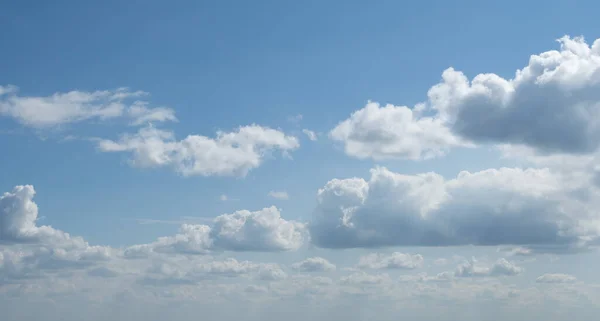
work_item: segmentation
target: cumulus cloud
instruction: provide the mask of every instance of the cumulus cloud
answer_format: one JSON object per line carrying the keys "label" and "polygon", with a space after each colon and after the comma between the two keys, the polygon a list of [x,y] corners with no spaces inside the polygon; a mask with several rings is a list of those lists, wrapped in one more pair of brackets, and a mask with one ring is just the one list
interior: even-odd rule
{"label": "cumulus cloud", "polygon": [[414,269],[422,266],[424,260],[422,255],[418,254],[413,255],[397,252],[395,252],[389,255],[385,255],[380,253],[374,253],[364,256],[359,259],[358,268],[380,269]]}
{"label": "cumulus cloud", "polygon": [[455,277],[470,277],[493,276],[514,276],[519,274],[523,272],[522,268],[517,266],[513,263],[506,260],[507,259],[502,258],[498,260],[491,266],[483,266],[479,264],[476,259],[472,258],[471,260],[459,265],[454,273]]}
{"label": "cumulus cloud", "polygon": [[[368,181],[358,178],[331,180],[318,191],[318,204],[309,227],[313,243],[321,247],[334,248],[372,247],[402,245],[426,246],[471,245],[519,245],[552,248],[574,249],[597,239],[599,231],[596,199],[598,192],[594,187],[574,185],[547,169],[527,169],[511,168],[491,169],[473,173],[462,171],[455,179],[447,180],[435,173],[408,175],[397,174],[381,167],[371,169],[371,177]],[[575,196],[583,189],[591,196],[583,200]]]}
{"label": "cumulus cloud", "polygon": [[98,140],[98,149],[105,152],[127,152],[131,154],[130,162],[133,166],[142,168],[163,167],[170,167],[178,173],[185,176],[199,175],[204,176],[245,176],[249,170],[256,168],[261,164],[268,153],[278,149],[285,154],[300,147],[297,137],[285,135],[282,131],[256,125],[251,125],[238,128],[238,130],[231,132],[217,132],[216,139],[199,135],[189,135],[181,140],[176,140],[174,132],[158,129],[151,126],[141,128],[136,134],[123,134],[118,141],[108,140]]}
{"label": "cumulus cloud", "polygon": [[571,275],[565,274],[555,274],[549,273],[551,274],[546,274],[539,276],[536,280],[537,283],[550,283],[554,284],[559,283],[573,283],[577,281],[577,278]]}
{"label": "cumulus cloud", "polygon": [[33,200],[36,193],[34,187],[30,185],[21,185],[15,187],[12,192],[5,192],[0,198],[0,243],[10,244],[27,243],[50,244],[57,247],[68,248],[87,248],[88,244],[80,237],[71,237],[68,233],[55,229],[50,226],[37,226],[38,214],[38,206]]}
{"label": "cumulus cloud", "polygon": [[149,108],[147,102],[137,100],[130,102],[131,100],[145,96],[146,92],[138,91],[133,92],[126,88],[120,88],[115,90],[95,91],[91,92],[81,91],[72,91],[64,93],[56,93],[49,96],[19,96],[17,86],[0,86],[0,115],[11,117],[23,125],[38,128],[46,128],[59,125],[90,120],[103,120],[123,117],[130,120],[130,124],[137,125],[149,122],[155,122],[176,121],[175,113],[172,109],[164,107]]}
{"label": "cumulus cloud", "polygon": [[86,268],[110,259],[116,254],[113,248],[101,246],[90,246],[82,237],[72,237],[67,233],[48,226],[37,226],[38,206],[33,200],[35,190],[32,185],[15,186],[12,192],[4,193],[0,198],[0,257],[0,276],[6,283],[8,279],[37,277],[44,273],[51,273],[55,271]]}
{"label": "cumulus cloud", "polygon": [[275,206],[252,212],[245,210],[237,211],[231,214],[220,215],[214,219],[213,226],[186,224],[182,225],[179,233],[173,236],[163,237],[152,243],[131,246],[124,251],[124,255],[129,258],[146,257],[154,252],[197,254],[207,254],[213,251],[240,251],[274,252],[296,250],[303,244],[306,232],[304,224],[299,222],[286,220],[282,218],[279,210]]}
{"label": "cumulus cloud", "polygon": [[382,107],[372,101],[336,126],[329,134],[332,139],[343,142],[347,154],[354,157],[379,159],[392,158],[420,159],[441,155],[449,148],[471,143],[480,144],[508,144],[528,146],[544,153],[567,153],[578,154],[595,152],[600,144],[600,38],[589,45],[582,37],[573,38],[566,36],[559,39],[560,50],[551,50],[530,57],[528,65],[516,72],[514,78],[506,79],[492,73],[480,74],[470,80],[461,72],[449,67],[443,72],[441,82],[430,88],[425,102],[413,108],[389,105]]}
{"label": "cumulus cloud", "polygon": [[331,139],[343,143],[346,154],[360,159],[371,158],[378,160],[393,159],[412,159],[431,158],[443,155],[453,146],[467,146],[469,145],[451,134],[450,130],[444,126],[441,120],[431,117],[420,117],[419,110],[415,110],[405,106],[395,106],[391,105],[381,106],[375,102],[369,102],[364,108],[354,112],[349,118],[343,121],[330,131],[329,135]]}
{"label": "cumulus cloud", "polygon": [[289,198],[289,196],[287,192],[285,191],[270,191],[268,194],[270,197],[282,200],[288,200]]}
{"label": "cumulus cloud", "polygon": [[313,141],[317,141],[318,140],[317,135],[315,132],[307,129],[303,129],[302,131],[309,139],[309,140]]}
{"label": "cumulus cloud", "polygon": [[336,266],[325,259],[321,257],[311,257],[299,262],[292,264],[292,268],[299,271],[308,272],[321,272],[332,271],[336,270]]}

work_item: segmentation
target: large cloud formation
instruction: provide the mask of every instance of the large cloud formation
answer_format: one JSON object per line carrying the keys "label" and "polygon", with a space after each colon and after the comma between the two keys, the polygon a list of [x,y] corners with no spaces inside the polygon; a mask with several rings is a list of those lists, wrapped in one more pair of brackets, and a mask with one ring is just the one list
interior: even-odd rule
{"label": "large cloud formation", "polygon": [[371,177],[368,181],[360,178],[330,180],[318,193],[318,203],[313,220],[309,225],[312,241],[320,247],[335,248],[374,247],[400,245],[428,246],[473,245],[520,245],[561,249],[580,248],[597,239],[600,229],[597,200],[599,195],[595,187],[567,180],[547,169],[526,169],[510,168],[492,169],[473,173],[462,171],[455,179],[447,180],[435,173],[412,175],[397,174],[381,167],[371,169]]}
{"label": "large cloud formation", "polygon": [[375,159],[394,158],[417,159],[442,155],[449,147],[480,143],[525,145],[544,153],[556,152],[581,154],[595,152],[600,144],[600,38],[589,45],[582,37],[572,38],[566,36],[558,40],[561,50],[553,50],[530,56],[528,65],[517,71],[513,79],[505,79],[493,73],[480,74],[470,80],[461,72],[450,67],[442,73],[442,81],[429,89],[427,101],[413,108],[388,105],[383,107],[371,102],[335,127],[329,134],[332,139],[342,142],[348,155],[360,158],[370,157]]}
{"label": "large cloud formation", "polygon": [[124,134],[116,141],[103,139],[98,141],[98,149],[105,152],[129,152],[132,156],[130,163],[134,166],[143,168],[162,167],[172,167],[176,172],[186,176],[198,175],[207,176],[245,176],[249,170],[256,168],[261,164],[267,153],[277,150],[287,153],[298,148],[299,144],[297,137],[285,135],[282,131],[256,125],[240,127],[237,131],[229,132],[217,132],[216,139],[199,135],[189,135],[181,140],[177,140],[173,132],[156,128],[151,126],[142,128],[135,134]]}

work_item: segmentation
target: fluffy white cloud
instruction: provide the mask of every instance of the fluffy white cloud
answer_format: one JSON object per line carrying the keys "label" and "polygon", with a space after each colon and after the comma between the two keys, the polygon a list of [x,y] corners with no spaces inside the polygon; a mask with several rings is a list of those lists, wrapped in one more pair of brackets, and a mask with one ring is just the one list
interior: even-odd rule
{"label": "fluffy white cloud", "polygon": [[390,255],[386,255],[379,253],[374,253],[364,256],[359,259],[358,268],[380,269],[414,269],[422,266],[424,260],[422,255],[418,254],[413,255],[397,252],[395,252]]}
{"label": "fluffy white cloud", "polygon": [[180,228],[180,233],[173,236],[163,237],[152,243],[131,246],[124,251],[124,255],[129,258],[146,257],[154,252],[166,253],[206,254],[212,251],[243,251],[274,252],[296,250],[302,245],[306,236],[304,224],[294,221],[289,221],[282,218],[279,210],[275,206],[252,212],[245,210],[237,211],[231,214],[220,215],[214,219],[213,226],[185,224]]}
{"label": "fluffy white cloud", "polygon": [[210,234],[214,242],[214,246],[221,249],[239,251],[285,251],[298,249],[303,243],[305,235],[305,228],[304,224],[296,221],[289,221],[282,218],[280,212],[276,207],[273,206],[262,210],[253,212],[245,210],[237,211],[232,214],[221,215],[216,218]]}
{"label": "fluffy white cloud", "polygon": [[577,281],[577,278],[571,275],[565,274],[554,274],[550,273],[552,274],[546,274],[539,276],[536,280],[537,283],[573,283]]}
{"label": "fluffy white cloud", "polygon": [[299,271],[308,272],[321,272],[332,271],[336,270],[336,266],[325,259],[321,257],[311,257],[299,262],[292,264],[292,268]]}
{"label": "fluffy white cloud", "polygon": [[64,93],[58,93],[48,96],[18,96],[18,88],[14,86],[0,86],[0,115],[11,117],[24,125],[39,128],[43,128],[94,119],[102,120],[123,117],[127,118],[134,125],[150,122],[176,121],[175,113],[172,109],[164,107],[149,108],[147,102],[141,101],[127,102],[147,94],[140,91],[133,92],[124,87],[116,90],[110,90],[89,92],[81,91],[72,91]]}
{"label": "fluffy white cloud", "polygon": [[15,187],[12,192],[4,193],[0,198],[0,283],[10,282],[11,279],[32,278],[39,277],[45,273],[51,273],[56,271],[87,268],[112,258],[116,251],[108,247],[100,246],[90,246],[82,237],[72,237],[67,233],[48,226],[37,226],[38,212],[37,204],[33,200],[35,193],[33,186],[29,185]]}
{"label": "fluffy white cloud", "polygon": [[285,135],[282,131],[254,125],[237,128],[239,130],[232,132],[217,132],[216,138],[211,138],[199,135],[190,135],[181,140],[176,140],[173,132],[155,128],[151,126],[142,128],[135,134],[124,134],[118,141],[108,140],[98,140],[98,148],[103,152],[130,152],[132,156],[130,162],[133,166],[145,168],[170,166],[177,172],[185,176],[199,175],[206,176],[216,175],[225,176],[237,175],[242,176],[246,175],[248,171],[259,166],[265,158],[266,154],[275,150],[281,150],[284,154],[299,147],[299,143],[296,137]]}
{"label": "fluffy white cloud", "polygon": [[457,267],[454,275],[458,277],[470,277],[493,276],[514,276],[522,273],[523,269],[510,262],[503,258],[496,261],[491,267],[479,265],[475,258],[462,264]]}
{"label": "fluffy white cloud", "polygon": [[81,237],[71,237],[68,233],[55,229],[50,226],[37,226],[38,214],[38,206],[33,200],[36,192],[33,186],[29,185],[23,185],[14,187],[13,192],[5,192],[0,198],[0,243],[17,244],[24,243],[50,244],[53,246],[72,249],[75,248],[85,249],[89,246]]}
{"label": "fluffy white cloud", "polygon": [[287,192],[285,191],[271,191],[267,194],[271,197],[282,200],[289,200],[289,196]]}
{"label": "fluffy white cloud", "polygon": [[481,143],[526,145],[544,153],[594,153],[600,145],[600,38],[589,45],[582,37],[572,38],[565,36],[559,40],[561,50],[553,50],[530,56],[528,65],[517,71],[513,79],[505,79],[493,73],[480,74],[470,80],[461,72],[450,67],[442,73],[442,81],[429,89],[427,101],[413,108],[388,105],[383,107],[371,102],[364,108],[355,112],[346,120],[337,125],[329,134],[332,139],[343,142],[348,155],[360,158],[398,158],[417,159],[441,155],[450,147],[463,145],[467,142]]}
{"label": "fluffy white cloud", "polygon": [[350,117],[337,125],[329,134],[330,138],[343,143],[346,154],[362,159],[371,158],[378,160],[389,159],[414,159],[429,158],[444,155],[451,146],[469,146],[453,135],[448,128],[444,127],[442,122],[438,119],[430,117],[421,117],[419,109],[415,110],[405,106],[395,106],[391,105],[381,106],[375,102],[369,102],[364,108],[354,112]]}
{"label": "fluffy white cloud", "polygon": [[303,129],[302,131],[309,139],[309,140],[313,141],[317,141],[318,140],[317,135],[315,132],[307,129]]}
{"label": "fluffy white cloud", "polygon": [[435,173],[408,175],[394,173],[384,168],[379,167],[371,170],[371,177],[368,181],[358,178],[330,180],[318,193],[318,205],[309,226],[312,242],[321,247],[334,248],[370,247],[398,245],[436,246],[459,245],[516,245],[533,246],[542,249],[561,248],[567,250],[582,246],[597,239],[600,229],[597,200],[599,195],[595,187],[567,180],[547,169],[525,169],[512,168],[491,169],[475,173],[461,172],[455,179],[447,180]]}

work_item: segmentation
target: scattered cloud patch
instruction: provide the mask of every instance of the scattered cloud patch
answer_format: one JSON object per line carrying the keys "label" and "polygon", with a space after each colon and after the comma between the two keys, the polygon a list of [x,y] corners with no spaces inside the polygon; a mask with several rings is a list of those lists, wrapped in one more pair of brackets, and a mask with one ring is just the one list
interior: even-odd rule
{"label": "scattered cloud patch", "polygon": [[385,255],[380,253],[374,253],[364,256],[359,259],[358,268],[378,269],[413,269],[421,267],[423,265],[424,259],[422,255],[418,254],[412,255],[399,252],[395,252],[389,255]]}
{"label": "scattered cloud patch", "polygon": [[538,283],[549,283],[553,284],[562,283],[575,283],[577,280],[577,278],[571,275],[565,274],[555,274],[549,273],[551,274],[546,274],[542,275],[536,279],[537,284]]}
{"label": "scattered cloud patch", "polygon": [[303,120],[303,115],[301,114],[296,114],[298,115],[288,116],[288,121],[294,123],[298,123]]}
{"label": "scattered cloud patch", "polygon": [[213,220],[213,226],[186,224],[182,225],[179,233],[174,236],[160,237],[153,243],[130,246],[125,251],[125,256],[129,258],[147,257],[155,252],[162,253],[208,254],[214,251],[236,251],[275,252],[297,250],[304,242],[306,232],[304,224],[299,222],[286,220],[282,218],[279,210],[275,206],[252,212],[245,210],[237,211],[231,214],[220,215]]}
{"label": "scattered cloud patch", "polygon": [[472,277],[495,276],[514,276],[523,273],[523,268],[519,267],[503,258],[499,259],[491,266],[481,266],[474,258],[462,264],[457,267],[454,275],[457,277]]}
{"label": "scattered cloud patch", "polygon": [[289,200],[289,196],[287,192],[285,191],[270,191],[268,194],[268,196],[281,200]]}
{"label": "scattered cloud patch", "polygon": [[64,93],[57,93],[47,96],[20,96],[16,86],[0,86],[0,115],[12,118],[23,125],[36,128],[47,128],[66,124],[92,120],[104,120],[120,118],[129,119],[132,125],[138,125],[150,122],[178,121],[172,108],[160,107],[153,108],[149,107],[147,102],[136,100],[148,94],[141,91],[131,91],[127,88],[121,88],[114,90],[94,91],[90,92],[84,91],[72,91]]}
{"label": "scattered cloud patch", "polygon": [[286,153],[299,148],[299,143],[296,137],[286,135],[281,131],[255,125],[249,125],[232,132],[218,132],[215,138],[198,135],[189,135],[181,140],[176,140],[173,132],[155,128],[151,126],[142,128],[136,134],[125,134],[117,141],[101,139],[97,142],[99,150],[105,152],[126,152],[131,154],[130,164],[136,167],[145,168],[170,167],[176,172],[184,176],[245,176],[250,170],[260,166],[267,154],[276,150]]}
{"label": "scattered cloud patch", "polygon": [[305,272],[321,272],[334,271],[336,270],[336,266],[325,259],[321,257],[311,257],[299,262],[292,264],[292,268],[295,270]]}
{"label": "scattered cloud patch", "polygon": [[317,134],[313,131],[307,129],[303,129],[302,131],[309,139],[309,140],[313,141],[317,141],[318,139]]}

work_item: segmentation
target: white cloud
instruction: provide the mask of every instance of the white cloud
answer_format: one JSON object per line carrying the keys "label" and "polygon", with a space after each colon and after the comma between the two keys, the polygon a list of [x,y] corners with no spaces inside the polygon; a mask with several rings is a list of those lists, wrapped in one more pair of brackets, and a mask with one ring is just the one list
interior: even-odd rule
{"label": "white cloud", "polygon": [[598,238],[600,226],[598,214],[598,190],[584,182],[580,184],[567,180],[547,169],[525,169],[512,168],[491,169],[475,173],[461,172],[455,179],[447,180],[435,173],[408,175],[394,173],[384,168],[379,167],[371,170],[371,177],[368,181],[358,178],[330,180],[318,193],[318,205],[309,226],[312,242],[318,246],[332,248],[372,247],[398,245],[437,246],[460,245],[519,245],[536,247],[540,250],[562,249],[570,251]]}
{"label": "white cloud", "polygon": [[38,128],[46,128],[64,124],[79,122],[89,120],[103,120],[124,117],[130,120],[133,125],[137,125],[148,122],[177,121],[173,110],[165,107],[149,108],[147,102],[139,101],[127,102],[133,99],[146,95],[145,92],[137,91],[133,92],[124,87],[116,90],[95,91],[91,92],[81,91],[72,91],[64,93],[58,93],[48,96],[18,96],[18,87],[10,86],[4,87],[0,86],[0,115],[11,117],[23,125]]}
{"label": "white cloud", "polygon": [[419,159],[443,155],[449,148],[463,145],[467,142],[483,144],[502,144],[525,145],[545,153],[569,153],[576,154],[596,152],[600,144],[600,38],[589,45],[581,37],[573,38],[565,36],[559,40],[561,48],[530,56],[528,65],[517,71],[513,79],[505,79],[493,73],[480,74],[470,80],[461,72],[449,67],[442,73],[442,81],[429,89],[426,102],[413,108],[388,105],[381,108],[377,103],[369,102],[366,107],[353,113],[350,117],[336,126],[329,134],[332,139],[343,142],[347,154],[354,157],[379,159],[394,158]]}
{"label": "white cloud", "polygon": [[182,140],[176,140],[173,132],[158,129],[151,126],[142,128],[135,134],[124,134],[118,141],[106,140],[98,140],[98,148],[103,152],[130,152],[132,156],[130,163],[134,166],[143,168],[160,167],[171,167],[177,172],[185,176],[199,175],[206,176],[245,176],[248,171],[257,167],[262,163],[267,153],[277,149],[285,153],[296,149],[300,146],[296,137],[286,135],[281,131],[255,125],[238,128],[235,132],[217,132],[216,138],[211,138],[199,135],[189,135]]}
{"label": "white cloud", "polygon": [[573,283],[577,281],[577,278],[571,275],[565,274],[544,274],[537,278],[536,281],[538,283]]}
{"label": "white cloud", "polygon": [[197,262],[190,260],[186,260],[179,262],[172,260],[156,263],[149,268],[147,270],[139,280],[139,282],[145,285],[158,286],[166,286],[186,284],[194,284],[217,278],[252,277],[258,280],[269,281],[287,279],[287,274],[283,271],[279,265],[271,263],[256,263],[248,261],[239,261],[234,258],[228,258],[221,261]]}
{"label": "white cloud", "polygon": [[72,237],[67,233],[48,226],[37,226],[38,208],[33,199],[35,191],[32,185],[15,186],[12,192],[4,193],[0,198],[0,267],[0,279],[6,279],[38,277],[44,273],[50,273],[54,271],[87,268],[112,258],[115,254],[116,250],[102,246],[90,246],[82,237]]}
{"label": "white cloud", "polygon": [[398,252],[395,252],[390,255],[386,255],[379,253],[374,253],[364,256],[359,259],[358,268],[380,269],[413,269],[423,266],[424,257],[419,254],[412,255]]}
{"label": "white cloud", "polygon": [[514,276],[522,273],[523,269],[510,262],[503,258],[497,260],[491,267],[485,266],[481,266],[474,258],[462,264],[457,267],[454,275],[457,277],[470,277],[493,276]]}
{"label": "white cloud", "polygon": [[375,275],[362,272],[356,272],[354,273],[339,279],[342,284],[357,285],[375,285],[385,283],[390,283],[391,279],[388,274],[379,274]]}
{"label": "white cloud", "polygon": [[183,224],[178,235],[158,238],[155,242],[148,244],[135,245],[127,248],[124,253],[126,257],[131,258],[146,257],[154,252],[165,253],[207,254],[213,251],[238,251],[275,252],[297,250],[304,242],[306,232],[304,224],[294,221],[289,221],[282,218],[279,210],[275,207],[270,207],[254,212],[242,210],[229,214],[220,215],[214,219],[213,226]]}
{"label": "white cloud", "polygon": [[247,251],[281,251],[296,250],[303,244],[304,238],[304,224],[294,221],[289,221],[282,218],[280,212],[276,207],[273,206],[259,211],[252,212],[245,210],[219,216],[215,219],[215,223],[211,231],[211,235],[214,240],[215,247],[228,250]]}
{"label": "white cloud", "polygon": [[129,116],[133,119],[132,125],[140,125],[148,123],[156,122],[177,121],[174,110],[164,107],[148,108],[146,102],[141,102],[137,101],[127,110]]}
{"label": "white cloud", "polygon": [[313,131],[307,129],[303,129],[302,131],[309,139],[309,140],[313,141],[317,141],[318,139],[317,134]]}
{"label": "white cloud", "polygon": [[50,244],[57,247],[68,248],[78,248],[85,249],[88,245],[81,237],[71,237],[68,233],[55,229],[50,226],[37,226],[38,214],[38,209],[37,204],[32,200],[36,193],[33,186],[29,185],[21,185],[14,188],[12,192],[7,192],[0,196],[0,243],[14,244],[17,243],[27,243]]}
{"label": "white cloud", "polygon": [[469,146],[457,138],[443,124],[440,120],[430,117],[420,117],[420,112],[405,106],[398,106],[388,105],[381,107],[377,102],[369,102],[364,108],[354,112],[350,117],[337,125],[329,134],[330,138],[343,143],[346,154],[360,159],[371,158],[378,160],[393,159],[412,159],[431,158],[443,155],[453,146]]}
{"label": "white cloud", "polygon": [[299,262],[292,264],[292,268],[299,271],[308,272],[319,272],[334,271],[336,270],[336,266],[325,259],[321,257],[311,257]]}
{"label": "white cloud", "polygon": [[271,197],[282,200],[289,200],[289,196],[287,192],[285,191],[271,191],[267,194]]}
{"label": "white cloud", "polygon": [[221,200],[219,201],[226,201],[228,200],[228,196],[224,194],[222,194],[219,199]]}

